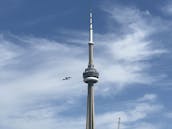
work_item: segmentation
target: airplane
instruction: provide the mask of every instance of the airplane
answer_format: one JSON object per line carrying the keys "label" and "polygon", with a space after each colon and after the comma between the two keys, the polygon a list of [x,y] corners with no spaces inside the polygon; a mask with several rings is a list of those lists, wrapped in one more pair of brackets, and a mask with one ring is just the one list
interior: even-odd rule
{"label": "airplane", "polygon": [[68,77],[63,78],[62,80],[68,80],[72,78],[68,76]]}

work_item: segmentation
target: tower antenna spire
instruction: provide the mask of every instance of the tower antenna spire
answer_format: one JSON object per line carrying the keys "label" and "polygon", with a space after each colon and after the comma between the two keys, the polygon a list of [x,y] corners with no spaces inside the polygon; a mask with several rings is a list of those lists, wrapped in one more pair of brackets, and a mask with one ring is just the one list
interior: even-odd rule
{"label": "tower antenna spire", "polygon": [[120,129],[120,116],[118,119],[118,124],[117,129]]}
{"label": "tower antenna spire", "polygon": [[87,105],[87,114],[86,125],[86,129],[94,129],[94,87],[93,87],[95,82],[96,83],[98,82],[99,74],[95,68],[94,69],[93,58],[93,44],[94,46],[93,37],[93,19],[92,21],[93,16],[91,10],[90,13],[90,17],[89,38],[88,47],[89,45],[89,59],[88,66],[85,70],[83,74],[83,76],[84,82],[88,84],[88,88]]}
{"label": "tower antenna spire", "polygon": [[93,22],[92,15],[93,17],[92,12],[90,9],[90,31],[89,38],[90,36],[89,41],[89,43],[93,43]]}
{"label": "tower antenna spire", "polygon": [[90,14],[90,24],[89,37],[89,44],[88,42],[89,46],[89,62],[88,67],[94,67],[93,62],[93,44],[94,46],[93,37],[93,15],[91,11]]}

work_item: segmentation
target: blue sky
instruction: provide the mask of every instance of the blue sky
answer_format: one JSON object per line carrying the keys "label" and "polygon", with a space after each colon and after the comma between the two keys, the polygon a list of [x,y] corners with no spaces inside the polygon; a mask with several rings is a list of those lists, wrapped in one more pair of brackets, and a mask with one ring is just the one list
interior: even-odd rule
{"label": "blue sky", "polygon": [[[118,117],[121,117],[121,129],[171,129],[172,111],[171,96],[172,86],[172,80],[171,53],[172,47],[171,43],[172,25],[172,2],[167,0],[150,0],[152,1],[138,0],[129,1],[113,0],[90,1],[78,0],[73,1],[65,0],[52,0],[46,1],[36,0],[0,0],[0,100],[0,129],[61,129],[81,129],[85,128],[87,85],[82,82],[82,74],[88,63],[87,50],[89,22],[89,11],[92,4],[94,28],[95,52],[95,65],[100,74],[100,81],[95,87],[95,92],[96,128],[103,129],[109,129],[116,128]],[[62,81],[62,78],[69,75],[73,77],[68,81]]]}

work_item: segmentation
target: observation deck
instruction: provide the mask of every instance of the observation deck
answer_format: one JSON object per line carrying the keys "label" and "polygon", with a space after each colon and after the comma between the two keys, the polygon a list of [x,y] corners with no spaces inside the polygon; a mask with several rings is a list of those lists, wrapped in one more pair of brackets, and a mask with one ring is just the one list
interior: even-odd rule
{"label": "observation deck", "polygon": [[97,83],[98,82],[99,74],[95,68],[89,67],[87,68],[86,68],[83,74],[84,82],[87,83]]}

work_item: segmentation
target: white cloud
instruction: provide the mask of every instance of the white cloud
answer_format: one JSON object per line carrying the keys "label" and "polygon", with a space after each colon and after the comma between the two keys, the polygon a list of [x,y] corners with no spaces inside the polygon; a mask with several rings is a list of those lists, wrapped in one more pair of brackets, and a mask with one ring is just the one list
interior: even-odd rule
{"label": "white cloud", "polygon": [[[112,11],[106,9],[106,10],[111,16],[113,20],[110,22],[114,22],[118,21],[121,25],[124,32],[118,38],[109,40],[108,44],[111,52],[115,59],[120,60],[129,61],[133,62],[134,61],[140,61],[147,60],[151,58],[155,55],[162,54],[168,51],[161,49],[154,48],[154,44],[155,44],[152,39],[147,38],[156,31],[157,31],[157,28],[154,28],[154,27],[153,23],[150,23],[149,17],[145,16],[145,12],[143,12],[137,9],[127,8],[125,8],[113,7]],[[122,12],[121,8],[124,10]],[[150,19],[152,20],[152,16]],[[154,24],[158,24],[156,23],[154,23]]]}
{"label": "white cloud", "polygon": [[158,97],[154,94],[146,94],[141,98],[137,100],[142,102],[143,101],[155,101],[157,98]]}
{"label": "white cloud", "polygon": [[[100,48],[99,52],[100,56],[98,54],[98,68],[101,69],[101,73],[102,81],[108,82],[115,83],[119,86],[119,88],[123,87],[129,84],[137,83],[142,84],[150,84],[156,81],[158,77],[152,77],[147,73],[150,69],[151,65],[149,62],[150,60],[167,52],[165,49],[156,47],[154,40],[149,37],[152,34],[157,32],[157,27],[156,29],[155,24],[160,24],[155,17],[153,24],[152,22],[153,17],[148,16],[145,12],[134,8],[130,8],[120,7],[109,7],[108,9],[104,6],[106,12],[108,12],[111,17],[110,23],[118,22],[121,26],[119,30],[123,32],[113,34],[111,33],[103,35],[96,35],[96,46]],[[111,30],[115,29],[116,27],[111,26]],[[105,89],[109,92],[110,90]],[[151,18],[151,20],[148,19]],[[103,57],[103,62],[102,60]]]}
{"label": "white cloud", "polygon": [[161,9],[164,14],[168,15],[172,15],[172,2],[171,1],[169,2],[164,6],[161,8],[163,9]]}
{"label": "white cloud", "polygon": [[5,65],[8,65],[12,59],[16,57],[18,52],[15,50],[18,49],[17,46],[12,44],[11,42],[4,39],[2,33],[0,36],[0,53],[1,51],[0,58],[0,63],[1,67]]}
{"label": "white cloud", "polygon": [[[162,110],[163,106],[152,102],[153,101],[149,100],[146,102],[138,102],[129,104],[127,108],[126,106],[126,109],[121,111],[108,112],[97,116],[97,124],[98,128],[102,129],[105,128],[109,129],[114,128],[114,124],[116,128],[117,127],[117,123],[119,116],[121,119],[121,128],[127,129],[134,128],[138,129],[142,129],[142,126],[140,125],[146,125],[143,127],[148,127],[148,129],[160,128],[159,127],[159,125],[154,125],[148,122],[144,122],[146,118],[150,117],[155,113],[159,112]],[[139,101],[141,99],[145,97],[143,97],[142,98],[138,98]],[[115,119],[115,124],[114,122]]]}
{"label": "white cloud", "polygon": [[[0,76],[1,80],[0,85],[0,104],[1,108],[0,115],[0,125],[5,128],[10,128],[15,129],[21,128],[25,129],[34,128],[43,128],[41,129],[55,128],[66,125],[64,120],[59,119],[58,113],[60,113],[65,110],[69,108],[70,103],[67,102],[70,100],[76,98],[75,101],[77,101],[78,96],[81,95],[82,80],[82,70],[85,68],[79,68],[76,66],[84,67],[86,63],[81,58],[79,54],[82,53],[77,47],[72,49],[69,47],[60,44],[54,41],[44,39],[32,38],[15,39],[19,42],[23,42],[21,44],[14,41],[10,41],[2,36],[1,44],[1,48],[0,50],[4,55],[8,55],[5,53],[11,53],[10,58],[1,61],[1,73],[6,73]],[[46,103],[51,103],[51,100],[55,100],[58,102],[63,101],[63,104],[59,104],[58,106],[52,105],[45,106]],[[63,76],[74,75],[70,81],[62,81]],[[70,124],[75,124],[77,127],[77,123],[72,121]],[[37,109],[37,106],[43,105],[43,107]],[[64,123],[58,124],[55,123],[59,121]],[[10,48],[5,50],[4,48]],[[57,114],[57,116],[53,115]]]}

